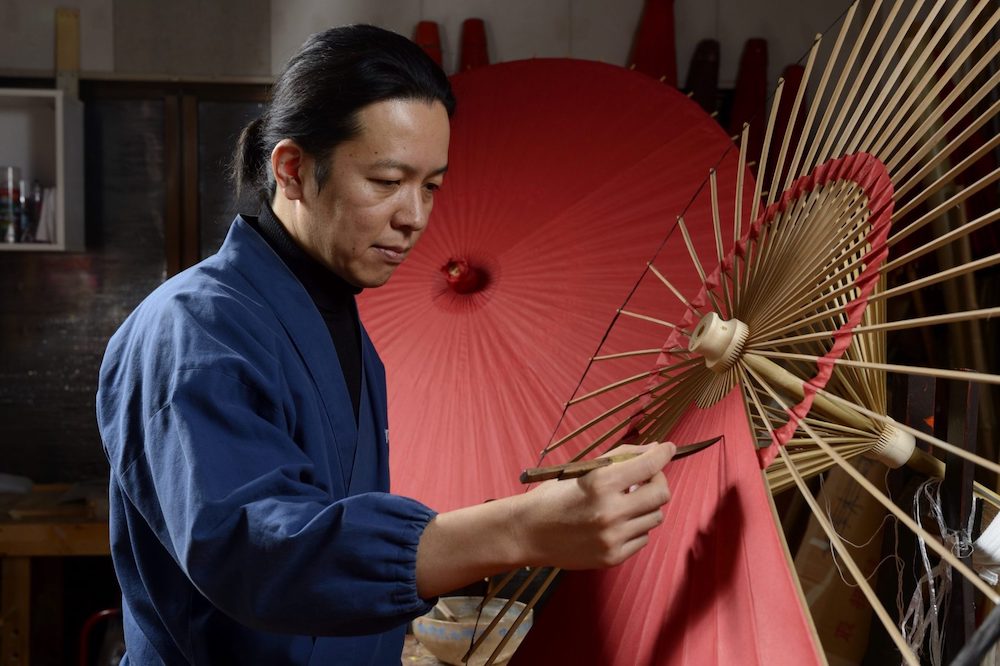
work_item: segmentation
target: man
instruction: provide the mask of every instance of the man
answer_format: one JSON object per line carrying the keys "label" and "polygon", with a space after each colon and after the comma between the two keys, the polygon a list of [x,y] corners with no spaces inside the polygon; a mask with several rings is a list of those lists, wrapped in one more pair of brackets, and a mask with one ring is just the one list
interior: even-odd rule
{"label": "man", "polygon": [[415,500],[389,494],[385,382],[383,368],[358,318],[354,294],[385,283],[426,229],[436,191],[444,182],[453,99],[446,77],[420,49],[401,36],[368,26],[352,26],[314,35],[291,61],[273,89],[271,107],[242,134],[234,169],[240,187],[255,189],[263,197],[259,216],[239,216],[218,254],[166,282],[142,303],[111,340],[101,369],[97,415],[110,464],[112,555],[122,587],[127,663],[398,664],[406,622],[430,609],[436,596],[497,572],[531,564],[583,568],[618,564],[643,546],[670,494],[661,470],[675,449],[669,444],[645,447],[641,456],[573,481],[544,483],[526,494],[439,515]]}

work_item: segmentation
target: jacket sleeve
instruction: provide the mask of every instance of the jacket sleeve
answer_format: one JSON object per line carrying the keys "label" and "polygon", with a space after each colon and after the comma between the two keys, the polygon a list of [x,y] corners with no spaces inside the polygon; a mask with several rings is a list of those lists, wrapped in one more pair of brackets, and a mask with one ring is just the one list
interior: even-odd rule
{"label": "jacket sleeve", "polygon": [[275,398],[274,378],[240,357],[226,354],[210,359],[201,354],[203,362],[171,371],[163,404],[143,416],[142,451],[117,471],[122,487],[190,580],[212,603],[245,625],[268,631],[317,635],[344,635],[385,631],[427,611],[433,603],[420,598],[416,590],[415,567],[418,540],[434,512],[415,500],[383,493],[369,493],[338,499],[314,483],[313,463],[290,437],[288,408]]}

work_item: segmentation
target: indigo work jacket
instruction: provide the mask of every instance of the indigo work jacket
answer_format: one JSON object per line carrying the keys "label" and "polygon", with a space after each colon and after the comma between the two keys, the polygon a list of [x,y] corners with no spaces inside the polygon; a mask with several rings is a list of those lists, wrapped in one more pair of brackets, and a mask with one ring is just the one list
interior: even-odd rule
{"label": "indigo work jacket", "polygon": [[406,622],[432,606],[416,592],[415,567],[417,543],[433,512],[418,502],[389,493],[385,369],[362,328],[362,388],[358,422],[327,326],[303,287],[260,235],[238,217],[218,253],[164,283],[133,312],[110,341],[101,369],[97,403],[98,422],[110,466],[110,520],[112,555],[123,594],[126,664],[399,664]]}

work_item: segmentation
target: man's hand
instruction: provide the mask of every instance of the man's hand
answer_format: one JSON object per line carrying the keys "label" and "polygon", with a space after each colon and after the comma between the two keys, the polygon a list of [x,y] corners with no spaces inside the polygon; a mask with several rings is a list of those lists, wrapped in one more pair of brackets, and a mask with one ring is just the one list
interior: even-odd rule
{"label": "man's hand", "polygon": [[512,537],[526,548],[525,557],[530,565],[549,565],[569,569],[581,569],[611,566],[621,563],[648,543],[648,532],[663,521],[662,507],[670,498],[670,491],[662,469],[677,450],[672,443],[641,446],[626,445],[616,448],[612,454],[641,453],[635,458],[595,470],[579,478],[545,482],[516,500],[511,522]]}
{"label": "man's hand", "polygon": [[672,443],[638,446],[624,445],[615,449],[613,454],[637,452],[642,454],[632,459],[595,470],[579,478],[547,481],[526,493],[437,515],[427,526],[418,545],[416,571],[418,592],[425,599],[456,589],[489,575],[524,566],[552,566],[569,569],[599,568],[620,564],[648,543],[648,532],[663,521],[662,507],[671,497],[662,469],[677,450]]}

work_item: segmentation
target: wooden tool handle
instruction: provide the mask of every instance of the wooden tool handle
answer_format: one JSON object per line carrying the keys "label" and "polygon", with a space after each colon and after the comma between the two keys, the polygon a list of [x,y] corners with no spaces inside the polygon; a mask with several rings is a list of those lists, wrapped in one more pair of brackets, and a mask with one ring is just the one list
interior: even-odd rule
{"label": "wooden tool handle", "polygon": [[620,462],[634,458],[640,454],[634,453],[624,453],[620,454],[546,467],[531,468],[524,470],[520,476],[521,483],[532,483],[555,478],[560,479],[566,479],[580,477],[596,469],[607,466],[613,463]]}

